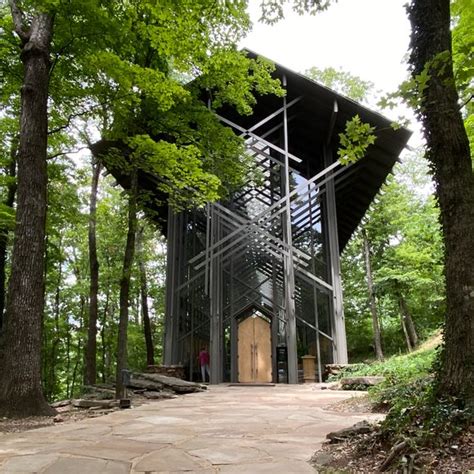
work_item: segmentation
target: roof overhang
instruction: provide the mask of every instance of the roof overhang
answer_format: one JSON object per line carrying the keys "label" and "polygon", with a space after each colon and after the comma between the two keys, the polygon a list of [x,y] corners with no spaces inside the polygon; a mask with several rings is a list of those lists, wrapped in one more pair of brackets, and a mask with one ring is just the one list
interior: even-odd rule
{"label": "roof overhang", "polygon": [[[402,127],[395,130],[392,126],[392,121],[380,114],[310,79],[275,62],[274,76],[286,84],[287,98],[288,103],[297,98],[302,98],[288,110],[289,152],[303,160],[300,164],[292,162],[291,166],[309,177],[317,173],[324,166],[321,158],[324,147],[332,148],[333,161],[336,159],[336,152],[339,147],[339,133],[344,132],[347,121],[357,115],[375,128],[376,141],[374,145],[369,146],[365,157],[342,172],[335,180],[338,230],[340,251],[344,248],[388,176],[411,135],[411,131]],[[222,114],[247,129],[280,108],[282,104],[282,99],[273,95],[259,96],[251,116],[240,116],[230,108],[223,109]],[[257,57],[256,53],[247,50],[250,57]],[[273,123],[269,122],[266,126],[270,129]],[[265,125],[260,131],[265,134]]]}

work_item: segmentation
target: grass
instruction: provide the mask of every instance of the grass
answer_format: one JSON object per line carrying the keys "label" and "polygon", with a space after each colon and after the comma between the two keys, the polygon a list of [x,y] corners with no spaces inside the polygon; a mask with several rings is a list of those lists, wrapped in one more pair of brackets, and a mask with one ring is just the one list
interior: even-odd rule
{"label": "grass", "polygon": [[384,376],[389,379],[401,379],[406,380],[423,375],[429,375],[436,356],[436,349],[432,348],[426,349],[422,348],[412,353],[398,356],[394,356],[382,361],[369,364],[365,363],[355,364],[344,369],[336,376],[333,376],[332,380],[338,380],[341,378],[349,376]]}

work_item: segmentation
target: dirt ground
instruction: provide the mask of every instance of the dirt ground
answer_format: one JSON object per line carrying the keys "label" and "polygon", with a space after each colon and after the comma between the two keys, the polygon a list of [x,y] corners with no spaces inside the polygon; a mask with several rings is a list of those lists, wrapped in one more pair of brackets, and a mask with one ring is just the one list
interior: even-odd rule
{"label": "dirt ground", "polygon": [[[116,407],[112,408],[76,408],[70,405],[55,408],[58,414],[53,417],[32,417],[17,419],[0,418],[0,434],[13,433],[18,433],[41,428],[58,424],[64,424],[73,423],[87,419],[105,416],[120,409]],[[151,402],[151,400],[133,394],[132,401],[133,406],[136,407]]]}
{"label": "dirt ground", "polygon": [[58,408],[58,416],[52,417],[31,417],[19,419],[0,419],[0,434],[13,433],[19,433],[49,426],[59,423],[72,423],[86,419],[93,418],[106,415],[115,410],[102,410],[78,409],[73,411],[60,413]]}

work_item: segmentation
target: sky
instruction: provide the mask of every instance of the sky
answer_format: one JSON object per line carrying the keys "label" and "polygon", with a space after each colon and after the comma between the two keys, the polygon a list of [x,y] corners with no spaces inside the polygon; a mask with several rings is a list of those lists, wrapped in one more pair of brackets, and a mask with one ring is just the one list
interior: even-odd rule
{"label": "sky", "polygon": [[[374,83],[376,88],[388,92],[394,91],[401,82],[407,78],[407,67],[404,61],[409,46],[410,26],[404,9],[407,0],[339,0],[326,11],[314,16],[300,16],[287,9],[285,19],[272,26],[259,23],[259,0],[250,0],[250,14],[254,25],[253,30],[242,43],[242,46],[250,49],[297,72],[303,72],[313,66],[320,68],[331,67],[344,70]],[[421,139],[417,125],[413,124],[410,128],[416,132],[410,142],[410,146],[419,146]],[[403,113],[407,115],[406,111],[393,111],[387,110],[382,113],[392,119]]]}

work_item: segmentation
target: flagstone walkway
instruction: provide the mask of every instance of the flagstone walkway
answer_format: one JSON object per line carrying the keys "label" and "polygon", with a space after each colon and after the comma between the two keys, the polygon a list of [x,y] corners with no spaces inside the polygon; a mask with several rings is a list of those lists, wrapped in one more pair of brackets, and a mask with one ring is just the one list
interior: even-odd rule
{"label": "flagstone walkway", "polygon": [[308,461],[324,440],[328,432],[347,427],[363,419],[375,419],[378,415],[338,413],[324,409],[328,404],[350,397],[354,393],[322,390],[316,385],[277,385],[273,387],[230,387],[222,385],[210,387],[208,391],[152,403],[129,410],[118,411],[106,416],[70,424],[58,425],[22,433],[14,433],[0,436],[0,473],[92,474],[151,473],[158,472],[233,473],[299,473],[314,472]]}

